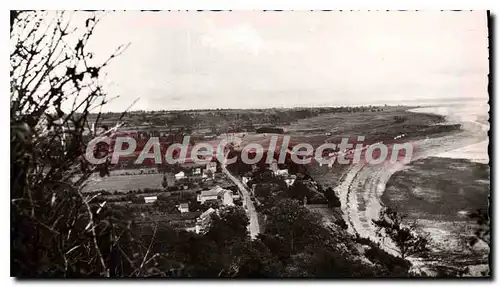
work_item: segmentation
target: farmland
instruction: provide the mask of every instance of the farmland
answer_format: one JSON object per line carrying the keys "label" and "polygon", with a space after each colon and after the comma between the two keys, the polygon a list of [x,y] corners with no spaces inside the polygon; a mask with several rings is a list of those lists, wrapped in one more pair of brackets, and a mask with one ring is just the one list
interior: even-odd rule
{"label": "farmland", "polygon": [[148,188],[153,189],[161,189],[162,187],[163,174],[143,174],[141,175],[127,175],[113,176],[102,178],[96,176],[92,178],[88,181],[84,191],[87,192],[98,190],[113,191],[126,192],[130,190],[135,190]]}
{"label": "farmland", "polygon": [[[349,112],[324,112],[312,117],[297,119],[288,125],[280,126],[285,130],[285,134],[290,136],[290,143],[308,143],[316,147],[326,142],[339,143],[342,137],[353,138],[359,135],[365,136],[365,143],[380,141],[385,143],[396,142],[395,137],[404,133],[406,137],[414,139],[455,129],[455,127],[439,125],[444,120],[441,116],[408,112],[406,107],[385,107],[377,110],[368,109]],[[126,192],[124,191],[148,188],[155,189],[161,188],[163,177],[161,173],[142,174],[137,170],[127,170],[127,174],[114,169],[110,177],[102,178],[95,176],[87,184],[85,191],[100,190]],[[250,132],[233,135],[242,138],[241,147],[251,143],[257,143],[267,149],[272,135],[278,137],[278,148],[283,138],[283,134],[262,134]],[[322,184],[332,185],[331,180],[338,181],[346,167],[337,165],[330,169],[313,166],[309,167],[312,173],[320,177],[326,177]],[[215,139],[200,141],[212,145],[215,149],[222,139],[233,134],[227,133],[220,135]],[[239,111],[244,114],[253,111]]]}

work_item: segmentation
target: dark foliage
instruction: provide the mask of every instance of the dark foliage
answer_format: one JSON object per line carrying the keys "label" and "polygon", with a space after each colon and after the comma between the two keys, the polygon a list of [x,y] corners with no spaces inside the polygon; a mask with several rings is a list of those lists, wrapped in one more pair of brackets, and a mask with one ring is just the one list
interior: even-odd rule
{"label": "dark foliage", "polygon": [[429,251],[428,245],[429,241],[427,237],[417,233],[417,227],[415,223],[405,223],[406,214],[399,214],[394,208],[385,208],[380,213],[380,219],[372,221],[374,224],[379,227],[379,235],[382,229],[392,240],[399,249],[399,253],[404,260],[407,256],[419,253],[424,253]]}
{"label": "dark foliage", "polygon": [[254,130],[258,133],[268,133],[283,134],[283,132],[284,132],[282,128],[270,127],[264,127]]}
{"label": "dark foliage", "polygon": [[469,217],[477,222],[478,226],[474,232],[474,236],[470,238],[469,243],[471,246],[475,245],[478,241],[482,241],[485,243],[489,246],[491,246],[490,243],[490,236],[491,238],[490,229],[490,219],[488,211],[484,210],[478,210],[475,212],[470,214]]}

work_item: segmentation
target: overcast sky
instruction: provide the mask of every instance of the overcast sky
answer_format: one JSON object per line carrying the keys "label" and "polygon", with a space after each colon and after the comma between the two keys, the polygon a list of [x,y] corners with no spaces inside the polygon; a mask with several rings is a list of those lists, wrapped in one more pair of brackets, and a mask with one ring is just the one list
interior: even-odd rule
{"label": "overcast sky", "polygon": [[109,103],[106,110],[122,111],[140,96],[139,102],[133,108],[150,110],[161,109],[286,107],[296,106],[365,104],[389,101],[440,98],[446,99],[460,97],[487,98],[488,48],[486,12],[260,12],[115,12],[105,17],[99,24],[90,47],[99,58],[109,54],[120,44],[131,42],[129,49],[109,66],[106,85],[112,94],[119,94],[121,98]]}

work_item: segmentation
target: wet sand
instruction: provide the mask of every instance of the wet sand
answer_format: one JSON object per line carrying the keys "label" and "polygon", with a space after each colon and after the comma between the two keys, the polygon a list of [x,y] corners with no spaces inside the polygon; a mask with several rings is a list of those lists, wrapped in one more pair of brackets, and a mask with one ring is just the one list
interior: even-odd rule
{"label": "wet sand", "polygon": [[[372,165],[361,163],[350,167],[336,188],[336,192],[340,195],[344,215],[350,232],[370,239],[381,244],[385,250],[396,255],[394,244],[388,240],[383,240],[377,236],[375,226],[370,222],[377,218],[383,205],[380,199],[384,193],[386,184],[394,173],[408,167],[401,163],[389,165]],[[430,137],[412,142],[417,148],[413,154],[412,161],[426,158],[432,156],[437,156],[469,147],[487,140],[488,124],[477,120],[484,119],[484,111],[478,111],[478,115],[469,116],[470,110],[456,112],[448,107],[429,107],[411,110],[415,112],[433,113],[445,116],[448,123],[453,124],[460,123],[462,127],[460,131],[436,137]],[[461,157],[472,159],[478,158],[477,154],[462,152]],[[487,151],[481,151],[480,155],[484,158],[485,153],[487,157]],[[418,266],[418,258],[410,258]]]}

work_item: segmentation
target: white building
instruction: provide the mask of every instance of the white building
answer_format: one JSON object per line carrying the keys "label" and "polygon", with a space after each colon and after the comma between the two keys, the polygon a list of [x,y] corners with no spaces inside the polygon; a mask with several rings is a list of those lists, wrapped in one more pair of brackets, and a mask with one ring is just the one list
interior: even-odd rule
{"label": "white building", "polygon": [[212,172],[212,174],[215,174],[217,171],[217,163],[215,162],[208,162],[206,166],[206,170],[208,170]]}
{"label": "white building", "polygon": [[279,169],[274,172],[276,176],[288,176],[288,169],[283,169],[281,170]]}
{"label": "white building", "polygon": [[288,187],[292,186],[295,181],[295,178],[288,178],[284,180]]}
{"label": "white building", "polygon": [[232,206],[234,205],[234,201],[235,199],[239,199],[241,197],[238,195],[234,195],[232,191],[230,190],[224,189],[219,186],[216,186],[209,190],[203,190],[197,197],[197,201],[201,203],[202,205],[205,201],[210,200],[217,200],[221,199],[223,204],[226,205]]}
{"label": "white building", "polygon": [[174,175],[176,180],[179,180],[185,178],[185,173],[182,171]]}
{"label": "white building", "polygon": [[196,233],[200,234],[205,234],[209,229],[211,221],[211,215],[215,213],[217,211],[212,208],[210,208],[200,215],[197,219],[195,230]]}
{"label": "white building", "polygon": [[178,206],[178,209],[181,213],[185,213],[189,212],[189,204],[187,203],[182,203]]}
{"label": "white building", "polygon": [[402,135],[399,135],[393,138],[395,139],[399,139],[405,137],[405,134],[400,134]]}
{"label": "white building", "polygon": [[223,204],[227,206],[234,206],[233,198],[233,194],[231,190],[224,190],[223,193]]}
{"label": "white building", "polygon": [[274,161],[270,164],[270,169],[273,173],[277,174],[276,173],[278,170],[278,164],[276,160],[272,160]]}
{"label": "white building", "polygon": [[197,201],[201,203],[202,205],[205,201],[210,200],[217,200],[219,192],[216,190],[213,189],[209,190],[202,190],[200,194],[197,197]]}
{"label": "white building", "polygon": [[157,196],[148,196],[144,197],[145,204],[146,203],[153,203],[157,200]]}
{"label": "white building", "polygon": [[249,178],[247,177],[242,177],[242,181],[244,185],[245,184],[246,185],[249,180]]}

